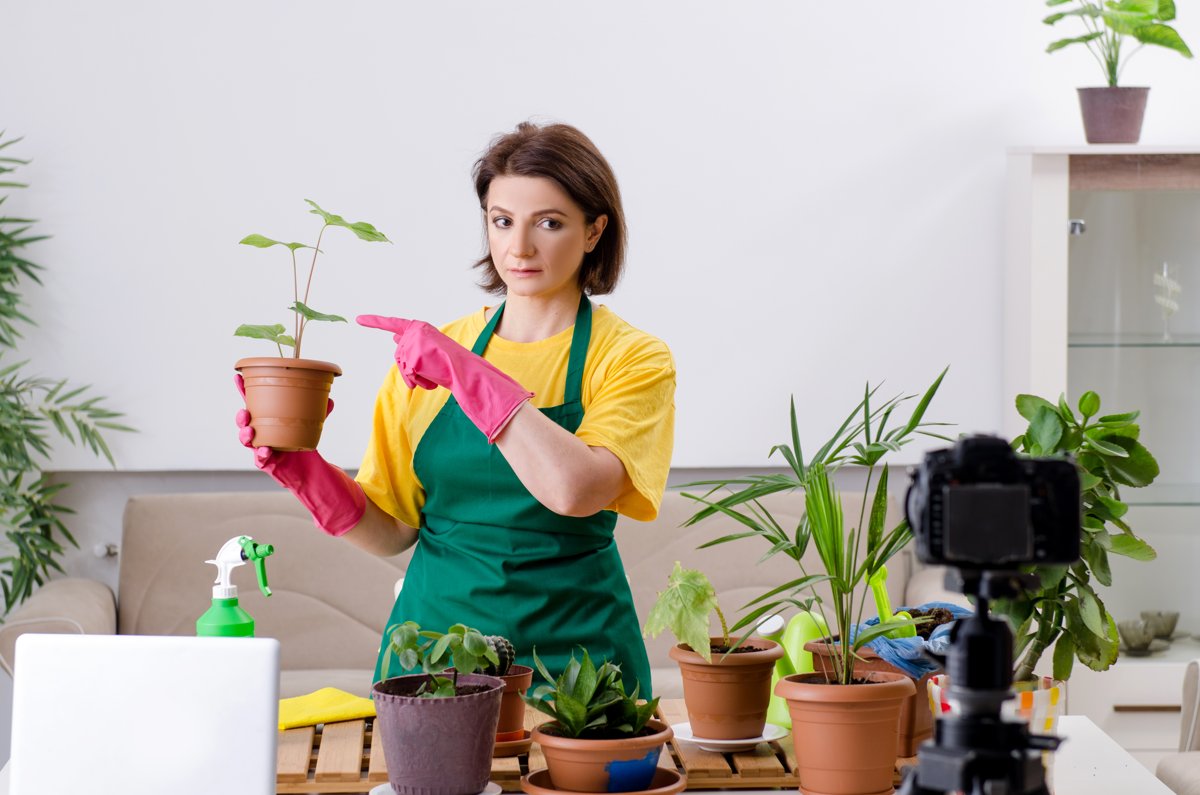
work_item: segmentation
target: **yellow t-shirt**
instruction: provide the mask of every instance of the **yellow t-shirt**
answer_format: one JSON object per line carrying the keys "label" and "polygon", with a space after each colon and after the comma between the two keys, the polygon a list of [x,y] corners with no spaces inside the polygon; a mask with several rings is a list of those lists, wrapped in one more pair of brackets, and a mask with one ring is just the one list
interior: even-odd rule
{"label": "yellow t-shirt", "polygon": [[[584,417],[575,434],[590,446],[607,448],[624,464],[631,486],[606,508],[644,522],[656,517],[666,483],[673,448],[675,371],[672,355],[664,343],[624,322],[605,306],[593,304],[592,329],[583,375],[582,394]],[[390,369],[376,397],[371,438],[356,480],[373,503],[408,526],[418,527],[426,493],[413,468],[413,456],[424,434],[450,397],[448,389],[408,389],[395,366]],[[522,344],[493,335],[483,357],[536,394],[531,403],[540,409],[564,403],[565,383],[573,326],[549,338]],[[486,307],[441,328],[442,333],[470,349],[486,324]]]}

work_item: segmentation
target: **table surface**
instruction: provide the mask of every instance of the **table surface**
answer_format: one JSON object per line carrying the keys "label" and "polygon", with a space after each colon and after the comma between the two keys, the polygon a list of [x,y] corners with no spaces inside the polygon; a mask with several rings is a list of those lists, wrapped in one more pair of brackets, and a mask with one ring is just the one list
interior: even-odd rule
{"label": "table surface", "polygon": [[[1059,734],[1066,740],[1055,754],[1052,773],[1054,795],[1126,795],[1135,792],[1139,795],[1173,795],[1172,791],[1094,724],[1089,718],[1082,716],[1063,716],[1059,723]],[[9,767],[7,762],[0,771],[0,795],[9,795]],[[736,795],[778,795],[779,790],[738,790]]]}

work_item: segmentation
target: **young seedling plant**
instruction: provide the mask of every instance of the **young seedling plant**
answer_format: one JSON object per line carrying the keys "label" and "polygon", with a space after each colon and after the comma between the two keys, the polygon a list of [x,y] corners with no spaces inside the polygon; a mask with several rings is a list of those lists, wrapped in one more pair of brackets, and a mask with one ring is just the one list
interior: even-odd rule
{"label": "young seedling plant", "polygon": [[680,562],[676,561],[666,589],[658,593],[658,598],[649,615],[643,631],[645,636],[655,638],[665,629],[669,629],[676,639],[703,657],[706,662],[711,663],[713,647],[709,634],[709,616],[715,612],[721,627],[722,637],[721,650],[728,650],[730,646],[728,627],[723,613],[720,608],[714,587],[703,572],[693,569],[683,569]]}
{"label": "young seedling plant", "polygon": [[[394,658],[405,671],[419,669],[428,677],[415,694],[420,698],[448,698],[456,695],[459,673],[488,672],[489,665],[500,676],[507,671],[497,650],[507,645],[507,662],[511,665],[511,644],[505,639],[494,636],[484,636],[476,629],[455,623],[445,634],[432,631],[423,631],[413,620],[390,626],[386,633],[394,656],[386,655],[382,668],[382,678],[388,680]],[[453,665],[452,677],[437,676]]]}
{"label": "young seedling plant", "polygon": [[[309,212],[320,216],[324,222],[319,232],[314,246],[293,242],[287,243],[269,238],[259,234],[251,234],[241,239],[240,244],[266,249],[280,244],[290,250],[292,262],[293,278],[293,303],[288,309],[294,313],[294,326],[291,336],[283,324],[259,325],[242,324],[235,332],[235,336],[267,340],[275,343],[282,358],[284,345],[293,348],[292,358],[300,358],[304,332],[309,321],[347,322],[342,316],[317,312],[308,306],[309,296],[318,255],[322,253],[320,247],[324,231],[331,226],[347,228],[360,239],[369,242],[392,242],[371,224],[363,221],[350,223],[338,215],[326,212],[311,200],[305,199],[312,208]],[[302,249],[313,250],[302,301],[299,289],[299,273],[296,252]]]}
{"label": "young seedling plant", "polygon": [[582,650],[582,661],[577,661],[573,653],[561,676],[555,680],[538,657],[535,649],[533,655],[536,668],[549,684],[544,684],[521,696],[527,705],[553,718],[556,723],[552,731],[562,737],[588,739],[618,739],[638,736],[655,713],[659,701],[657,697],[640,704],[637,686],[632,694],[626,694],[619,666],[605,660],[597,670],[586,649]]}

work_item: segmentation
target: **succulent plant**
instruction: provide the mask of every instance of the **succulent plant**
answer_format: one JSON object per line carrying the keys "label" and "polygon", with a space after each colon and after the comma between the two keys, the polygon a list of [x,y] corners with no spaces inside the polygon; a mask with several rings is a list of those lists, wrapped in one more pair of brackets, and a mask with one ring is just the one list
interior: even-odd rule
{"label": "succulent plant", "polygon": [[513,644],[507,638],[497,635],[484,636],[485,641],[495,651],[498,661],[493,663],[489,660],[487,664],[481,668],[481,673],[485,675],[498,676],[503,676],[507,674],[515,660],[515,650]]}

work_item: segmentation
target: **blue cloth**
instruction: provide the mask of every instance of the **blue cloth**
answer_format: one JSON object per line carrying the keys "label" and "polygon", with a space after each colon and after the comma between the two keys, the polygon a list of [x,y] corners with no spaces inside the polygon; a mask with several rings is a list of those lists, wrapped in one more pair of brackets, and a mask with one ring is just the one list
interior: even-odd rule
{"label": "blue cloth", "polygon": [[[940,655],[945,654],[950,642],[949,633],[955,621],[936,627],[927,641],[920,637],[891,638],[887,637],[878,637],[864,644],[886,662],[917,679],[924,675],[938,670],[936,663],[926,655],[925,650]],[[925,611],[938,607],[948,609],[956,620],[971,615],[972,611],[961,606],[943,602],[929,602],[914,608]],[[858,626],[865,627],[878,625],[880,620],[877,616]],[[852,639],[857,636],[859,627],[855,626],[851,632]],[[897,611],[914,609],[902,607]]]}

